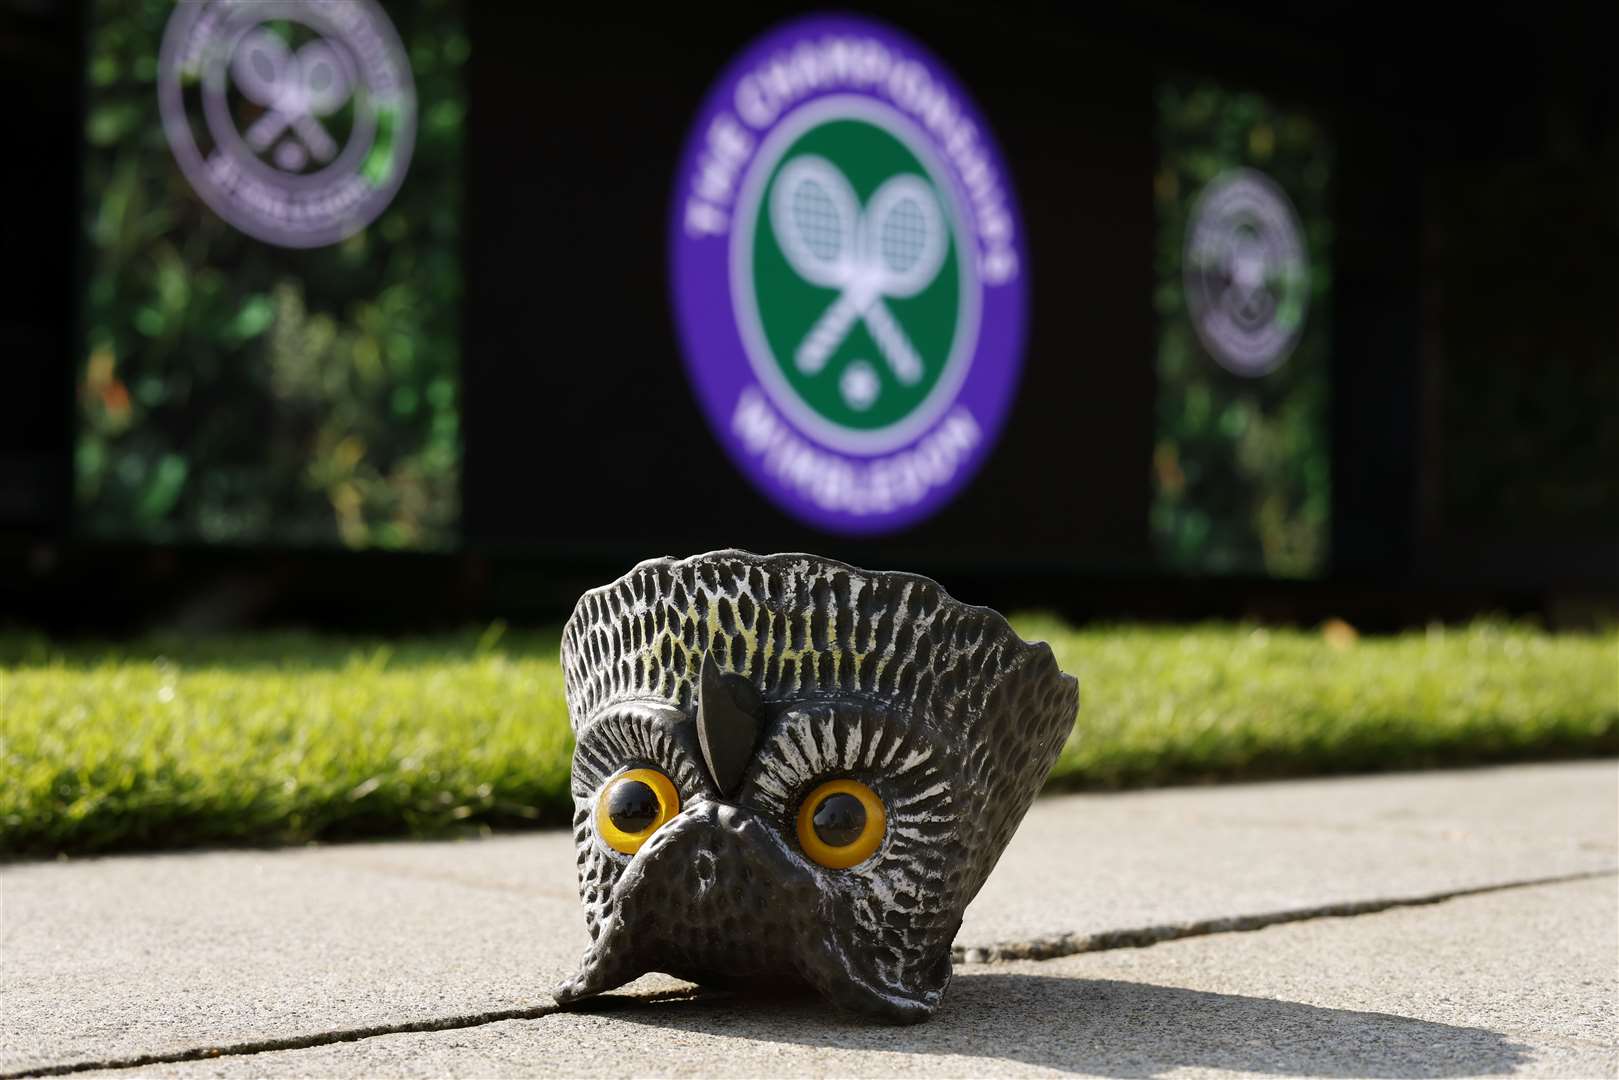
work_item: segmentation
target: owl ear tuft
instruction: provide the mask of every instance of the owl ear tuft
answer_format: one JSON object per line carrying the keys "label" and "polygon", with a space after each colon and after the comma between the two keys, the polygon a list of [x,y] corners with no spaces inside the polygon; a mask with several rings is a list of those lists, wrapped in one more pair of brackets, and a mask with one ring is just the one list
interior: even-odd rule
{"label": "owl ear tuft", "polygon": [[697,709],[697,728],[702,754],[717,788],[722,796],[728,795],[737,788],[754,754],[759,732],[760,695],[750,681],[741,676],[723,672],[713,653],[704,656],[701,672]]}

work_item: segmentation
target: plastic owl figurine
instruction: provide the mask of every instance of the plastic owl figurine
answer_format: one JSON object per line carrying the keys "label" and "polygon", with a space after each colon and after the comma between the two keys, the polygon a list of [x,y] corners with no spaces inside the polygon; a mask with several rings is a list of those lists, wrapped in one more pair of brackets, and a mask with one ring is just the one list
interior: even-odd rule
{"label": "plastic owl figurine", "polygon": [[951,947],[966,907],[985,881],[1049,771],[1076,718],[1077,683],[1058,669],[1048,645],[1022,641],[998,613],[952,600],[935,581],[909,574],[865,571],[812,555],[720,551],[683,560],[647,560],[619,581],[584,594],[562,633],[566,698],[576,739],[571,777],[580,892],[592,941],[578,973],[555,991],[564,1004],[620,986],[651,970],[702,984],[738,988],[806,984],[840,1007],[896,1022],[920,1022],[938,1008],[951,975]]}

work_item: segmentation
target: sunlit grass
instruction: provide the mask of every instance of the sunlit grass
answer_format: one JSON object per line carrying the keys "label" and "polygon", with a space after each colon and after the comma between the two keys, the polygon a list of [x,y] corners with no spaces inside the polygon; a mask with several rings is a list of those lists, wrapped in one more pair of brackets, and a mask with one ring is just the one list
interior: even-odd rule
{"label": "sunlit grass", "polygon": [[[148,639],[124,646],[57,645],[29,636],[0,637],[0,852],[35,854],[306,841],[566,823],[570,747],[554,633],[488,633],[394,642],[282,634],[191,640]],[[1062,666],[1081,677],[1081,716],[1052,776],[1054,787],[1107,787],[1619,753],[1619,632],[1560,636],[1496,622],[1381,639],[1225,625],[1070,629],[1047,617],[1015,619],[1024,634],[1051,640]]]}

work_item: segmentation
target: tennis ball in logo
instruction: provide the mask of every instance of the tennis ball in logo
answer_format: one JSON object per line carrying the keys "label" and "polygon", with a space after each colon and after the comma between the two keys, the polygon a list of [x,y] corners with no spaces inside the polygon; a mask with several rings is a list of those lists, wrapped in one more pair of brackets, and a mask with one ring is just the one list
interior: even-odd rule
{"label": "tennis ball in logo", "polygon": [[795,138],[775,162],[752,224],[752,284],[762,335],[776,371],[791,393],[828,423],[853,431],[879,431],[900,422],[921,408],[940,382],[960,330],[962,278],[953,209],[920,160],[902,140],[878,124],[852,116],[819,123]]}

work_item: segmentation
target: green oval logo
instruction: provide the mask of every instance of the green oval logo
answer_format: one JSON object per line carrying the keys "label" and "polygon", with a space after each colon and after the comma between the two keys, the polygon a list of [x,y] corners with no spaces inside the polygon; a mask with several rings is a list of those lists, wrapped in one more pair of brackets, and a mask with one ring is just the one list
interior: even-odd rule
{"label": "green oval logo", "polygon": [[959,384],[963,353],[970,351],[976,327],[975,276],[961,255],[960,212],[925,144],[903,117],[866,99],[833,98],[809,109],[762,148],[740,208],[735,267],[739,309],[753,316],[745,334],[752,363],[777,404],[834,446],[870,452],[900,444],[933,419]]}

